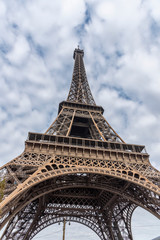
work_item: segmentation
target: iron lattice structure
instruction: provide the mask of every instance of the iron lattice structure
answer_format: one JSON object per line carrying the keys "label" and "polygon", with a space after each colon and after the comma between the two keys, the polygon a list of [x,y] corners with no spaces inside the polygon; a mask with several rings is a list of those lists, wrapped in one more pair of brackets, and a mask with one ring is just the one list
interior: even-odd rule
{"label": "iron lattice structure", "polygon": [[122,139],[113,129],[103,116],[103,108],[95,104],[87,79],[83,59],[84,52],[78,48],[74,52],[74,56],[75,62],[71,86],[67,100],[60,103],[58,116],[48,129],[44,134],[36,133],[29,133],[28,138],[25,143],[25,149],[23,153],[2,167],[0,171],[1,178],[5,178],[6,185],[4,198],[0,205],[0,211],[1,217],[0,221],[1,227],[6,226],[1,240],[30,240],[40,231],[50,225],[55,223],[62,222],[64,218],[68,221],[78,222],[89,227],[103,240],[109,239],[110,240],[133,239],[131,229],[131,220],[132,214],[136,207],[140,206],[156,216],[160,219],[160,172],[151,166],[149,160],[149,156],[146,152],[144,146],[140,145],[127,144]]}

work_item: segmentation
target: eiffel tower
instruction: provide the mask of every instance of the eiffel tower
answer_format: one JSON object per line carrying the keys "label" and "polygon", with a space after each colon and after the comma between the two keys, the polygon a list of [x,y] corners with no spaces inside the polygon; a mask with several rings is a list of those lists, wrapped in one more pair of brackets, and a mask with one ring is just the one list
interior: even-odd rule
{"label": "eiffel tower", "polygon": [[136,207],[139,206],[145,209],[160,219],[160,172],[150,165],[149,156],[145,150],[145,146],[125,143],[103,116],[104,109],[100,106],[97,106],[92,95],[88,82],[83,61],[84,51],[78,48],[74,52],[73,57],[75,61],[71,85],[67,99],[59,104],[58,116],[45,133],[37,133],[29,132],[28,137],[25,143],[25,149],[22,154],[6,164],[0,170],[0,177],[5,179],[5,183],[4,198],[0,205],[0,213],[1,217],[0,222],[1,230],[5,225],[5,229],[2,236],[1,240],[29,240],[42,230],[50,225],[65,221],[77,222],[83,224],[91,229],[98,235],[101,240],[112,240],[133,239],[131,228],[131,220],[132,214]]}

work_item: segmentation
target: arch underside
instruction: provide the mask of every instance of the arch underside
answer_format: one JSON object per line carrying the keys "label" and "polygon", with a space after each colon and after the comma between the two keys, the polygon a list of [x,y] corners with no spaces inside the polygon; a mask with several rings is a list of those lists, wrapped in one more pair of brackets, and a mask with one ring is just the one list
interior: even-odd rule
{"label": "arch underside", "polygon": [[[100,191],[88,189],[75,189],[77,199],[69,197],[73,193],[73,189],[67,189],[67,191],[57,191],[57,192],[48,194],[37,199],[29,204],[23,209],[15,216],[11,220],[8,225],[4,235],[2,238],[4,240],[14,239],[18,240],[23,239],[31,239],[39,232],[48,226],[55,223],[62,222],[64,218],[68,221],[72,221],[81,223],[93,230],[102,240],[111,239],[132,239],[131,230],[131,218],[135,205],[122,199],[113,208],[113,212],[106,205],[105,209],[100,201],[96,202],[96,198],[91,195],[100,194]],[[79,196],[83,193],[86,192],[88,196],[89,192],[91,196],[83,199]],[[68,195],[68,199],[66,204],[66,194]],[[109,193],[106,192],[102,195],[108,195]],[[65,197],[62,196],[64,193]]]}
{"label": "arch underside", "polygon": [[[92,230],[98,235],[100,239],[104,240],[109,239],[132,239],[131,234],[130,223],[132,212],[135,207],[136,206],[129,203],[122,202],[124,203],[119,204],[119,209],[117,205],[117,211],[115,211],[115,216],[117,213],[119,216],[116,220],[112,218],[110,214],[107,210],[103,212],[100,207],[94,208],[90,206],[82,205],[80,209],[79,206],[72,204],[65,204],[61,205],[54,203],[48,203],[44,210],[42,206],[42,198],[37,201],[29,205],[15,217],[11,221],[8,228],[8,233],[1,239],[31,239],[38,233],[45,228],[55,223],[62,222],[64,218],[68,221],[80,223],[88,227]],[[39,214],[38,217],[34,216],[38,213],[34,210],[39,208],[40,204],[43,209],[41,213],[38,211]],[[126,211],[125,215],[118,214],[122,208]],[[34,215],[28,214],[31,210]],[[107,220],[111,218],[111,223]],[[125,223],[128,227],[126,229]],[[12,230],[14,225],[14,232]],[[108,226],[111,224],[112,226]]]}
{"label": "arch underside", "polygon": [[19,200],[6,219],[8,224],[1,240],[7,240],[11,239],[20,240],[32,239],[37,233],[46,227],[57,222],[63,221],[64,218],[69,221],[79,222],[89,227],[99,236],[101,240],[112,239],[132,239],[131,226],[131,217],[134,209],[138,206],[144,207],[147,210],[157,216],[156,214],[158,207],[153,201],[153,194],[148,190],[136,185],[123,180],[108,176],[104,176],[99,174],[80,173],[61,176],[49,179],[34,186],[27,191],[23,196],[19,197]]}

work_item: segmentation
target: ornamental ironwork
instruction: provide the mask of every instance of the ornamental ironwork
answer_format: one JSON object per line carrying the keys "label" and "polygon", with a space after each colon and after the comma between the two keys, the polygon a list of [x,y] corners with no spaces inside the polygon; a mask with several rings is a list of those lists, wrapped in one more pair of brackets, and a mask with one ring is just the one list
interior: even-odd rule
{"label": "ornamental ironwork", "polygon": [[128,239],[132,240],[131,221],[132,214],[136,207],[139,206],[145,209],[160,219],[160,172],[150,165],[149,156],[145,149],[145,146],[125,143],[103,116],[104,109],[100,106],[96,105],[89,86],[83,61],[84,51],[76,48],[73,56],[75,60],[71,85],[67,99],[59,104],[58,116],[45,133],[34,133],[30,132],[26,141],[24,152],[20,155],[0,168],[0,179],[5,179],[5,188],[3,194],[3,198],[0,204],[0,213],[1,217],[0,222],[1,229],[6,225],[2,238],[2,240],[30,240],[39,232],[49,225],[65,221],[71,221],[80,223],[89,227],[98,235],[101,240],[115,240]]}

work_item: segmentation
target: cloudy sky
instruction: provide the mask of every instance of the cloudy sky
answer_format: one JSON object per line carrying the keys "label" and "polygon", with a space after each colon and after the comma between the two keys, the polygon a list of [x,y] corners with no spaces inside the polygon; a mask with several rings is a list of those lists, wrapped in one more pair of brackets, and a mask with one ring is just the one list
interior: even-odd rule
{"label": "cloudy sky", "polygon": [[[17,156],[23,151],[26,138],[29,131],[38,132],[44,132],[56,117],[59,102],[66,99],[71,80],[73,65],[73,60],[72,56],[74,48],[79,44],[85,52],[85,63],[88,79],[97,105],[102,105],[105,110],[105,117],[123,139],[129,143],[144,144],[150,156],[150,160],[153,166],[160,170],[160,48],[160,0],[154,0],[35,0],[0,0],[0,134],[0,164],[2,165]],[[137,209],[133,219],[133,232],[136,240],[149,240],[160,235],[160,222],[149,214]],[[83,227],[84,233],[94,240],[97,239],[89,230]],[[75,237],[71,227],[69,239],[79,238],[81,240],[90,239],[86,237]],[[41,238],[37,235],[35,239],[43,239],[41,234]]]}

